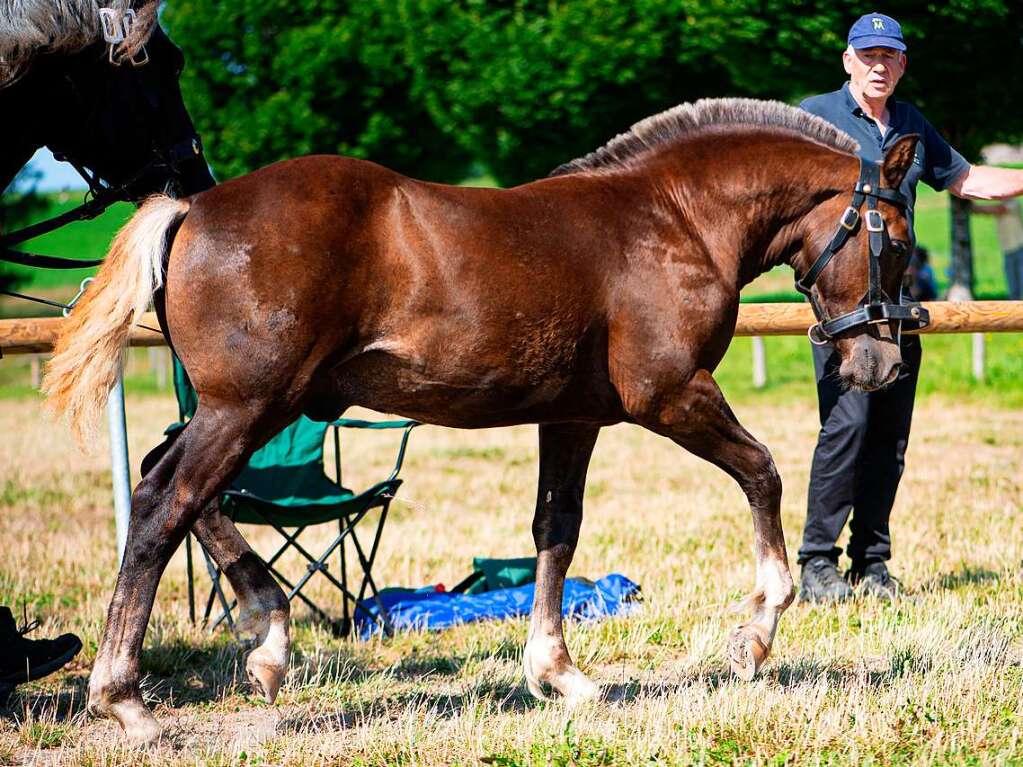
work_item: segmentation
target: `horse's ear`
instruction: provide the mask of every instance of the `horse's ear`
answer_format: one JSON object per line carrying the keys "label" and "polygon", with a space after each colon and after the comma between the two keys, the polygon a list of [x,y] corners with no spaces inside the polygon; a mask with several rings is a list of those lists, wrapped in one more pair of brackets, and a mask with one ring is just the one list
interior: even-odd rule
{"label": "horse's ear", "polygon": [[915,154],[916,147],[920,137],[919,134],[909,134],[898,139],[885,155],[883,162],[883,172],[884,178],[890,188],[895,188],[899,187],[912,164]]}

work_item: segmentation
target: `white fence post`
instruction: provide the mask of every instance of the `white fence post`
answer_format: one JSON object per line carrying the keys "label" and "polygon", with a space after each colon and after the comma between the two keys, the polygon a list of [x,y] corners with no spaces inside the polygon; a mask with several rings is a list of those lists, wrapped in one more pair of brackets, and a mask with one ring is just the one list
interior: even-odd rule
{"label": "white fence post", "polygon": [[972,372],[974,380],[979,381],[983,381],[985,377],[985,337],[983,333],[974,333],[972,336]]}
{"label": "white fence post", "polygon": [[167,350],[162,348],[155,347],[151,347],[148,352],[150,372],[155,374],[157,388],[162,390],[167,387],[169,362]]}
{"label": "white fence post", "polygon": [[30,366],[31,384],[34,390],[38,390],[41,385],[41,355],[35,354],[30,357]]}
{"label": "white fence post", "polygon": [[126,544],[131,505],[131,496],[130,475],[126,428],[123,376],[123,369],[119,374],[108,398],[108,418],[115,517],[118,558],[119,565],[123,560]]}
{"label": "white fence post", "polygon": [[763,338],[759,336],[752,336],[753,385],[756,388],[762,388],[766,385],[767,379],[767,372],[765,348]]}

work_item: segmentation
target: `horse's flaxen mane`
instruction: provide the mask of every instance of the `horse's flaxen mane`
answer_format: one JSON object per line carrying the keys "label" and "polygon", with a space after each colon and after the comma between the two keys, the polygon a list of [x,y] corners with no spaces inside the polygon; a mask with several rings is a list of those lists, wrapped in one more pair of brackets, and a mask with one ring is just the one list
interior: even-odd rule
{"label": "horse's flaxen mane", "polygon": [[628,131],[615,137],[605,145],[591,153],[560,166],[549,174],[555,176],[580,172],[628,167],[632,161],[649,150],[680,138],[695,135],[706,130],[727,127],[750,127],[772,129],[798,134],[820,144],[845,152],[854,153],[860,148],[857,142],[825,120],[800,109],[775,101],[733,98],[699,100],[693,104],[684,103],[638,122]]}
{"label": "horse's flaxen mane", "polygon": [[130,7],[135,10],[137,21],[128,38],[117,45],[115,54],[120,57],[133,56],[147,40],[157,20],[158,0],[0,0],[0,89],[11,84],[25,73],[36,56],[48,53],[72,54],[103,40],[99,9],[106,7],[122,12]]}

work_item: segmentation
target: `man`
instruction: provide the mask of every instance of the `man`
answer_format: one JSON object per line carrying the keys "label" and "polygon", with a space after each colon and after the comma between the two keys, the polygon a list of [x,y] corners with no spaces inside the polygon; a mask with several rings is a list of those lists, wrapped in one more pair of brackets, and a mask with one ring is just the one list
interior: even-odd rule
{"label": "man", "polygon": [[[832,344],[813,348],[821,427],[811,469],[807,521],[798,560],[802,566],[801,597],[804,601],[839,601],[853,596],[853,586],[863,593],[891,599],[897,588],[885,565],[890,556],[889,517],[903,468],[921,356],[920,339],[903,334],[901,351],[905,366],[897,380],[882,392],[842,391],[836,371],[840,361]],[[920,179],[936,190],[945,190],[968,199],[1003,199],[1023,194],[1023,171],[971,165],[949,145],[913,105],[891,97],[907,66],[906,47],[899,23],[887,15],[872,12],[858,19],[851,27],[842,61],[850,80],[838,91],[806,99],[801,107],[832,122],[859,142],[861,156],[877,162],[902,135],[920,134],[914,162],[899,189],[910,202],[909,217],[911,226],[916,184]],[[843,579],[837,566],[841,550],[835,545],[852,511],[851,538],[847,550],[852,565]]]}
{"label": "man", "polygon": [[996,216],[998,240],[1004,257],[1004,266],[1008,289],[1008,299],[1013,300],[1023,300],[1023,218],[1021,218],[1020,200],[1009,200],[999,204],[988,206],[974,206],[973,213]]}

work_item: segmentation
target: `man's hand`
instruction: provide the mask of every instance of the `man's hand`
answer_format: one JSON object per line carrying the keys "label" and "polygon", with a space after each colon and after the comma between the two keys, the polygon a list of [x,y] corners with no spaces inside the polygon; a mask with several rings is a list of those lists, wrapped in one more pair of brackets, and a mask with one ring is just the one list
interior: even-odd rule
{"label": "man's hand", "polygon": [[964,199],[979,200],[1001,200],[1023,195],[1023,170],[971,165],[948,189],[953,194]]}

